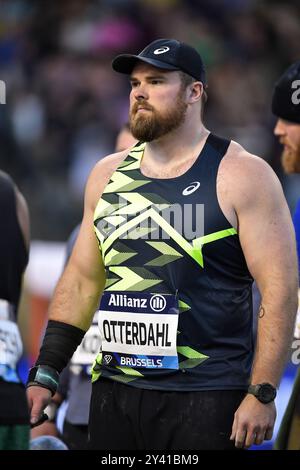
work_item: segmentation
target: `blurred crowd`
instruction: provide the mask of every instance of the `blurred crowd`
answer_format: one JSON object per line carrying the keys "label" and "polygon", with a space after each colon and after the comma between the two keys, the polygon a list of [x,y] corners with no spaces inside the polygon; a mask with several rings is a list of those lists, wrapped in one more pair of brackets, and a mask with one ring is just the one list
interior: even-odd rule
{"label": "blurred crowd", "polygon": [[278,145],[272,135],[274,120],[270,111],[270,100],[274,81],[290,63],[300,58],[300,5],[299,1],[242,0],[66,0],[62,2],[42,0],[2,0],[0,4],[0,79],[6,83],[6,105],[0,105],[0,167],[12,175],[27,199],[31,215],[33,239],[56,241],[66,240],[71,231],[81,218],[83,190],[88,173],[97,160],[112,152],[114,139],[121,125],[127,120],[129,83],[126,78],[112,71],[111,60],[116,54],[126,52],[136,53],[150,41],[160,37],[173,37],[191,44],[198,49],[207,66],[208,84],[208,101],[204,121],[213,132],[238,141],[248,150],[268,160],[282,179],[291,210],[299,193],[296,187],[300,180],[297,176],[287,179],[281,174]]}

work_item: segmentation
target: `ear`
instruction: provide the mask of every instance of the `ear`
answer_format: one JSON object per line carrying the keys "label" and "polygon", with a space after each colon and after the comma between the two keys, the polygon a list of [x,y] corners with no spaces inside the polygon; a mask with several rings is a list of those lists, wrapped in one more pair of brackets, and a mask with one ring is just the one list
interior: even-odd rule
{"label": "ear", "polygon": [[201,100],[202,95],[204,90],[202,82],[198,81],[194,81],[188,88],[188,99],[190,103],[193,103],[198,101]]}

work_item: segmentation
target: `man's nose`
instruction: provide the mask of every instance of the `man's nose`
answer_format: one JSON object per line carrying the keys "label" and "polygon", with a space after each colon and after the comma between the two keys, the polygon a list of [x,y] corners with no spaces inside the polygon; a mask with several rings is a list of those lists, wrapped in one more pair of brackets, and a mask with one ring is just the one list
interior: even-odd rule
{"label": "man's nose", "polygon": [[274,129],[274,134],[277,136],[281,136],[285,134],[285,126],[281,119],[278,119]]}
{"label": "man's nose", "polygon": [[146,85],[141,83],[141,84],[138,85],[133,91],[134,98],[137,100],[141,100],[142,99],[146,100],[150,97],[149,96]]}

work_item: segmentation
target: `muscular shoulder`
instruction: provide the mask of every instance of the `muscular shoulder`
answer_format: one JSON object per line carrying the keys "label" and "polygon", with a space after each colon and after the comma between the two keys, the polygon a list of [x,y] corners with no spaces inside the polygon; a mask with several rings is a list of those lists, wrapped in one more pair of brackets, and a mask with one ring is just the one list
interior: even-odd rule
{"label": "muscular shoulder", "polygon": [[232,205],[236,209],[246,204],[250,204],[254,199],[257,203],[261,198],[271,197],[277,193],[282,191],[280,183],[275,173],[267,162],[261,158],[248,152],[240,145],[236,142],[232,141],[224,158],[221,163],[218,174],[218,190]]}
{"label": "muscular shoulder", "polygon": [[108,183],[113,173],[115,172],[119,165],[126,157],[128,155],[129,149],[127,150],[109,155],[102,159],[100,159],[91,172],[87,182],[85,198],[95,209],[95,207],[104,189]]}
{"label": "muscular shoulder", "polygon": [[250,153],[244,149],[241,145],[233,141],[232,140],[228,149],[227,153],[223,159],[221,164],[220,169],[224,174],[227,178],[239,176],[242,177],[249,177],[250,175],[259,177],[261,172],[263,172],[263,176],[274,174],[274,173],[269,164],[264,160],[262,158]]}

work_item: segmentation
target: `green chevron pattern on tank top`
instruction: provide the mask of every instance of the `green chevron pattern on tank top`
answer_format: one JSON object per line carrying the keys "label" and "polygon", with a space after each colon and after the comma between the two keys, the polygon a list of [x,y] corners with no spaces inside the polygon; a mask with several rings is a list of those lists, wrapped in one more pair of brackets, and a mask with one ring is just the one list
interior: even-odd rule
{"label": "green chevron pattern on tank top", "polygon": [[[202,247],[206,244],[237,234],[236,230],[231,228],[213,233],[194,239],[191,243],[178,233],[158,212],[170,207],[171,203],[156,194],[148,192],[139,193],[138,188],[145,188],[152,181],[140,173],[139,169],[146,143],[142,143],[131,150],[129,154],[113,174],[98,203],[94,215],[94,226],[107,274],[105,290],[110,291],[153,291],[156,285],[163,289],[163,279],[158,278],[151,270],[152,266],[165,266],[176,261],[184,256],[179,250],[180,249],[197,263],[201,270],[204,266]],[[145,245],[153,249],[153,257],[141,266],[125,266],[121,264],[126,261],[134,259],[139,253],[128,247],[125,239],[121,237],[125,235],[127,239],[141,239],[153,231],[159,226],[178,246],[178,251],[164,240],[154,241],[145,240]],[[197,366],[207,359],[206,355],[187,346],[177,346],[180,368],[192,368]],[[111,375],[110,378],[125,383],[135,380],[144,375],[136,369],[124,367],[115,367],[117,375]],[[92,381],[97,380],[101,375],[102,353],[97,356],[92,369]],[[191,307],[179,299],[179,306],[180,314],[187,314]],[[150,219],[154,222],[155,227],[142,224]]]}

